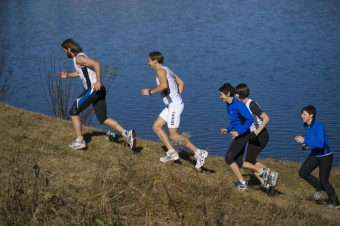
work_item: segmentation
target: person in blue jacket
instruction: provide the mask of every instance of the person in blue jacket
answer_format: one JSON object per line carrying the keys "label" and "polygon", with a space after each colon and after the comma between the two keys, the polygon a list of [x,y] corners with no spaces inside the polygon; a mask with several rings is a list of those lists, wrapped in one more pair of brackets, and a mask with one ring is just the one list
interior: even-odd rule
{"label": "person in blue jacket", "polygon": [[[247,190],[247,184],[240,170],[243,165],[243,156],[245,148],[249,140],[250,136],[250,132],[249,127],[253,124],[253,119],[246,105],[242,102],[233,96],[237,93],[234,87],[230,83],[226,83],[219,89],[220,93],[220,99],[226,103],[226,108],[228,116],[230,123],[226,128],[221,128],[220,130],[223,135],[229,133],[232,137],[233,141],[230,145],[225,157],[225,161],[230,167],[238,179],[236,183],[236,187],[241,190]],[[269,175],[265,168],[261,170],[260,175],[267,181]]]}
{"label": "person in blue jacket", "polygon": [[[332,149],[328,140],[324,126],[319,122],[315,120],[317,112],[315,107],[313,105],[309,105],[302,108],[301,115],[304,125],[305,133],[306,131],[305,137],[299,136],[295,136],[295,141],[302,144],[302,150],[310,149],[310,154],[304,162],[299,171],[299,176],[305,180],[311,185],[315,188],[314,199],[319,200],[322,194],[322,191],[326,191],[328,198],[327,204],[329,208],[333,208],[340,209],[340,203],[333,187],[328,181],[332,167],[333,155]],[[310,173],[317,168],[319,166],[319,179],[318,179]]]}

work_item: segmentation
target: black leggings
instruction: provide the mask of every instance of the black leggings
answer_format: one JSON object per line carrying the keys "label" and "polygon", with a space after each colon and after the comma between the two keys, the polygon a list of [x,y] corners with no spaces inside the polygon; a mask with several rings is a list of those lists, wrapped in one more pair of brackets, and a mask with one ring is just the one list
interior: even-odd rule
{"label": "black leggings", "polygon": [[261,132],[254,141],[250,141],[248,144],[247,153],[245,159],[246,162],[249,162],[255,165],[257,161],[258,160],[256,160],[258,156],[267,144],[269,139],[269,134],[267,130],[265,129],[261,131]]}
{"label": "black leggings", "polygon": [[106,103],[105,99],[106,95],[106,90],[104,86],[102,86],[98,92],[94,91],[91,94],[91,89],[86,90],[77,98],[69,112],[70,116],[77,116],[84,110],[92,104],[96,115],[98,120],[102,125],[107,118],[107,113]]}
{"label": "black leggings", "polygon": [[[333,154],[332,154],[325,156],[321,157],[317,157],[310,155],[307,158],[304,162],[299,172],[299,176],[303,178],[318,191],[320,191],[325,190],[327,194],[329,199],[327,203],[330,204],[339,203],[338,198],[332,185],[328,181],[332,166]],[[319,180],[311,174],[312,171],[318,167],[319,166]]]}
{"label": "black leggings", "polygon": [[246,144],[247,144],[249,140],[250,133],[249,131],[244,134],[235,138],[230,145],[228,150],[225,156],[225,160],[228,165],[230,165],[234,162],[236,162],[240,168],[243,164],[243,155],[245,150]]}

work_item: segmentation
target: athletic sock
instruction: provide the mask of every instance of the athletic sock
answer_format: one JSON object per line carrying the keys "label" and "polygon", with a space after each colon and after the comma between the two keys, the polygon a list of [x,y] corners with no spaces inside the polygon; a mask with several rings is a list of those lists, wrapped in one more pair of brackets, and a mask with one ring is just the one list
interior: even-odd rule
{"label": "athletic sock", "polygon": [[128,131],[126,130],[124,130],[122,134],[125,138],[126,137],[128,136]]}
{"label": "athletic sock", "polygon": [[81,137],[77,137],[76,140],[78,142],[82,142],[83,140],[83,136],[79,136]]}
{"label": "athletic sock", "polygon": [[198,147],[195,152],[194,151],[195,155],[197,155],[201,154],[201,151]]}
{"label": "athletic sock", "polygon": [[175,153],[176,151],[173,149],[169,149],[167,152],[168,155],[171,155]]}

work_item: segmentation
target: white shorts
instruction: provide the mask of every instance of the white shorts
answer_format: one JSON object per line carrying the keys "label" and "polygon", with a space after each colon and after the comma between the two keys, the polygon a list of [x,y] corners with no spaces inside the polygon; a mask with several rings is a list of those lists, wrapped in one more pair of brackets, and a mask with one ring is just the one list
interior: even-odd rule
{"label": "white shorts", "polygon": [[168,128],[179,128],[180,122],[180,116],[184,109],[184,102],[182,101],[179,101],[171,103],[160,113],[159,117],[160,117],[166,121],[167,123]]}

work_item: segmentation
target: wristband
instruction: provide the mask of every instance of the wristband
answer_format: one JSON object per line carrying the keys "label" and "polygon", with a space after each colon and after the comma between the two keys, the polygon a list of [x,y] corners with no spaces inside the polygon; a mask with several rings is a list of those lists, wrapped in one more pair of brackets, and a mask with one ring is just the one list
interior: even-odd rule
{"label": "wristband", "polygon": [[148,95],[152,95],[151,90],[150,88],[148,93],[150,94]]}

